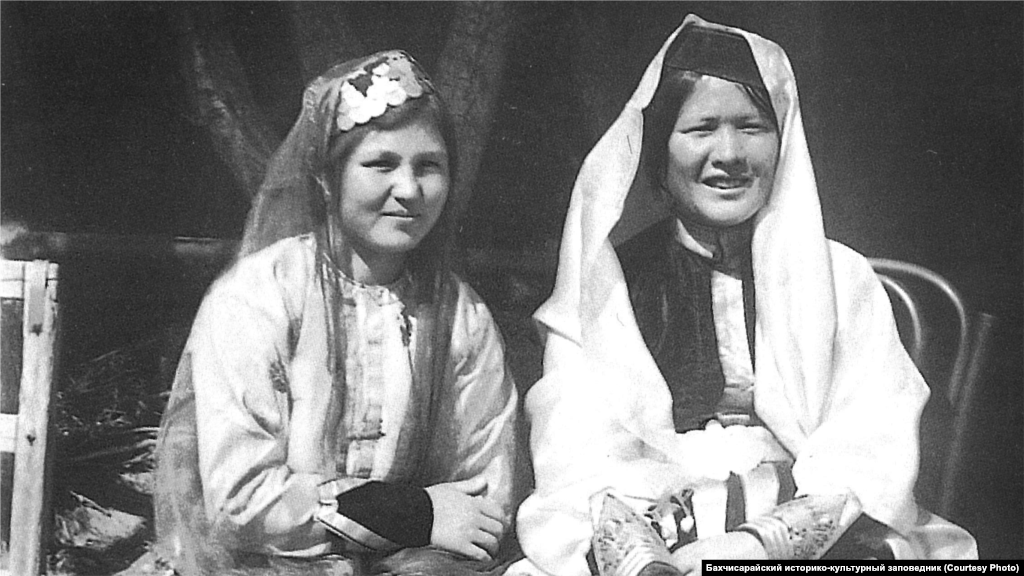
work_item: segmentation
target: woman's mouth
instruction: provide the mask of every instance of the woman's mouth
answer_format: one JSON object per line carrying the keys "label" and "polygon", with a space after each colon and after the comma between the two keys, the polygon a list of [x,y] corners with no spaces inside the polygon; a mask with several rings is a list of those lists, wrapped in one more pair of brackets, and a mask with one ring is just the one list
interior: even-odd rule
{"label": "woman's mouth", "polygon": [[708,187],[721,190],[733,190],[750,186],[752,179],[744,176],[736,177],[716,176],[702,180],[703,184]]}
{"label": "woman's mouth", "polygon": [[414,219],[418,216],[416,214],[407,212],[384,212],[383,215],[389,217],[397,218],[402,219]]}

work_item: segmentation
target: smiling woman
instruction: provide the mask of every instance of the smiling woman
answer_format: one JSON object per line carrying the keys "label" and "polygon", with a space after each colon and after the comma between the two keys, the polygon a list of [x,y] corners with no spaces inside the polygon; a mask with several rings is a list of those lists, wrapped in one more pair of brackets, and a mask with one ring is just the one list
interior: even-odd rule
{"label": "smiling woman", "polygon": [[[918,423],[929,389],[899,340],[887,295],[867,261],[853,250],[826,238],[791,64],[782,47],[760,36],[689,15],[649,63],[632,97],[582,164],[566,218],[554,294],[534,315],[546,333],[543,377],[526,394],[536,486],[517,516],[520,541],[527,556],[510,573],[576,575],[699,574],[704,559],[976,558],[976,543],[968,532],[918,507],[912,493],[918,465]],[[613,229],[636,209],[651,217],[647,227],[613,246]]]}
{"label": "smiling woman", "polygon": [[663,186],[670,195],[677,216],[690,224],[720,228],[736,226],[747,221],[764,206],[771,191],[779,148],[779,136],[771,111],[766,114],[757,108],[742,85],[712,76],[700,76],[694,80],[691,95],[685,99],[668,142],[668,159]]}
{"label": "smiling woman", "polygon": [[391,130],[368,134],[346,161],[338,162],[334,187],[344,192],[336,195],[340,229],[345,245],[351,248],[351,276],[359,282],[379,284],[392,282],[403,268],[407,254],[419,244],[439,219],[446,204],[449,188],[448,157],[443,138],[431,121],[419,120],[412,124]]}
{"label": "smiling woman", "polygon": [[241,255],[206,294],[184,350],[160,432],[155,506],[159,549],[181,574],[244,573],[307,573],[474,574],[496,570],[505,562],[505,535],[513,510],[517,396],[497,328],[481,299],[448,268],[453,136],[444,106],[429,79],[407,53],[390,51],[334,66],[306,88],[300,117],[272,161],[250,216]]}

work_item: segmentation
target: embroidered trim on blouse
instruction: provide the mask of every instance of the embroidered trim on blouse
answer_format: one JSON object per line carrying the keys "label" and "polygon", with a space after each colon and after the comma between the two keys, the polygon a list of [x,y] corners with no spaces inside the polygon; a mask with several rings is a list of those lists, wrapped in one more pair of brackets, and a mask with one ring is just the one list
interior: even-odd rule
{"label": "embroidered trim on blouse", "polygon": [[368,284],[360,282],[350,277],[337,266],[326,260],[322,266],[322,271],[326,277],[338,282],[342,287],[343,295],[347,296],[356,290],[369,295],[379,305],[385,305],[400,301],[406,296],[413,285],[412,275],[407,269],[394,281],[387,284]]}

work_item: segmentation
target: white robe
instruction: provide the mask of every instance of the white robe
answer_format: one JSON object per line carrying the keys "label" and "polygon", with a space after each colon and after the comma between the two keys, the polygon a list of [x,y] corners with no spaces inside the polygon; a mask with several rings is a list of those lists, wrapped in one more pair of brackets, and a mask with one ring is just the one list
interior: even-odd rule
{"label": "white robe", "polygon": [[[519,509],[518,533],[527,558],[509,573],[586,574],[591,533],[590,496],[606,488],[650,499],[749,464],[720,456],[735,451],[703,431],[681,435],[673,429],[670,393],[639,332],[611,237],[639,229],[663,216],[638,169],[642,161],[643,109],[649,104],[659,80],[666,50],[683,26],[696,25],[730,30],[746,38],[770,95],[782,135],[773,191],[767,205],[755,216],[752,249],[757,314],[754,407],[773,439],[795,457],[793,473],[799,494],[854,493],[868,515],[892,528],[890,543],[898,557],[976,558],[976,543],[967,532],[917,507],[912,494],[917,475],[919,417],[930,392],[900,342],[887,295],[864,257],[825,238],[814,176],[803,130],[794,74],[782,48],[754,34],[709,23],[691,15],[668,39],[648,67],[630,101],[585,160],[576,181],[563,234],[555,291],[535,315],[546,336],[544,375],[529,391],[525,405],[530,422],[536,489]],[[736,439],[735,446],[748,446],[762,439]],[[764,428],[751,428],[748,434],[763,434]]]}

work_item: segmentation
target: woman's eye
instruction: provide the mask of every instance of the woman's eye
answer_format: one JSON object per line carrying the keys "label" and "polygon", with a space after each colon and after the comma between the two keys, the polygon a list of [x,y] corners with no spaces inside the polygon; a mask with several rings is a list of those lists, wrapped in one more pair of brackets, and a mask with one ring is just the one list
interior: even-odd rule
{"label": "woman's eye", "polygon": [[757,134],[764,133],[770,131],[769,125],[761,122],[750,122],[739,125],[741,130],[747,133],[753,134]]}
{"label": "woman's eye", "polygon": [[714,126],[707,124],[699,124],[684,129],[683,132],[687,134],[693,134],[697,135],[706,134],[710,133],[714,131]]}
{"label": "woman's eye", "polygon": [[426,160],[418,163],[418,172],[422,174],[429,174],[444,173],[446,169],[446,164],[436,160]]}
{"label": "woman's eye", "polygon": [[374,159],[363,163],[363,167],[374,169],[381,171],[386,171],[394,169],[396,165],[393,161],[386,159]]}

